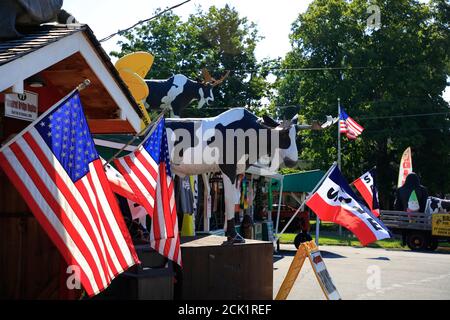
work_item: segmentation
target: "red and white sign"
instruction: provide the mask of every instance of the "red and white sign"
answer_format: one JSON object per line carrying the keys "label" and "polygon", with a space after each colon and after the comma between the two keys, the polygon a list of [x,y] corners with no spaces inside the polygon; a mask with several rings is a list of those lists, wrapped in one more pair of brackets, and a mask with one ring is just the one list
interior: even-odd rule
{"label": "red and white sign", "polygon": [[398,182],[398,188],[402,186],[403,186],[407,176],[412,172],[413,172],[412,163],[411,149],[409,146],[404,152],[401,159],[400,164]]}
{"label": "red and white sign", "polygon": [[14,118],[27,121],[33,121],[37,119],[38,115],[38,94],[28,91],[24,91],[24,94],[5,94],[5,117]]}

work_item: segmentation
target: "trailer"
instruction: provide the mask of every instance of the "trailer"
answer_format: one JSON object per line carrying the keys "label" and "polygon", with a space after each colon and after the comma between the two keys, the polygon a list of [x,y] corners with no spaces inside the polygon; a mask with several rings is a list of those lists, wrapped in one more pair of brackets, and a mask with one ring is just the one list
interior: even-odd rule
{"label": "trailer", "polygon": [[436,250],[440,243],[446,242],[450,242],[450,214],[427,214],[419,212],[414,212],[392,211],[382,210],[380,217],[384,224],[395,234],[400,234],[402,237],[402,244],[403,246],[407,245],[412,251],[432,251]]}

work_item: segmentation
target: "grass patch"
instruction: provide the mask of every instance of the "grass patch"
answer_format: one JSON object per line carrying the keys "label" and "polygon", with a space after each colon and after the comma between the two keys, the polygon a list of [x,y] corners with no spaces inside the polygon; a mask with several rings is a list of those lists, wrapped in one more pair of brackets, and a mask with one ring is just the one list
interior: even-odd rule
{"label": "grass patch", "polygon": [[[319,245],[349,246],[362,246],[358,239],[352,236],[348,237],[344,236],[340,237],[339,235],[321,234],[319,238]],[[382,240],[370,244],[366,247],[379,248],[386,248],[392,249],[394,248],[398,249],[405,248],[401,246],[401,240],[397,239],[388,239]],[[282,235],[280,239],[280,243],[285,244],[293,244],[296,234],[291,233],[287,233]],[[315,238],[313,235],[313,239]]]}

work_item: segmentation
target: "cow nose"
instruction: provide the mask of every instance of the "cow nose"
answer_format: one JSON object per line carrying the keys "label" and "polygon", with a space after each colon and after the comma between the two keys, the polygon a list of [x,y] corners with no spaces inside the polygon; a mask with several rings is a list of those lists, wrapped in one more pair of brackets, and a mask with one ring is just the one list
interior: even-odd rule
{"label": "cow nose", "polygon": [[295,161],[288,158],[285,158],[283,161],[286,167],[291,168],[295,167],[297,165],[298,161]]}

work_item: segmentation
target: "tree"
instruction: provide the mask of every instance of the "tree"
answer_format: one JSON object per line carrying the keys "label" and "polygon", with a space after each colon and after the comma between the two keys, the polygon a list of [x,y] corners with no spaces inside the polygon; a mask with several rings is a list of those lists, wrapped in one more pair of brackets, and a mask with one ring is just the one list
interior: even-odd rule
{"label": "tree", "polygon": [[181,18],[172,12],[168,12],[157,18],[143,25],[123,34],[125,39],[119,42],[122,51],[111,53],[119,57],[139,50],[151,52],[155,57],[154,65],[147,78],[160,79],[169,77],[173,74],[182,73],[191,78],[199,78],[203,67],[207,68],[215,78],[219,78],[227,70],[231,70],[230,77],[222,84],[214,89],[215,101],[214,106],[215,110],[202,109],[198,110],[187,108],[182,116],[200,116],[215,115],[231,107],[243,107],[256,108],[261,105],[261,99],[266,95],[269,87],[265,79],[268,73],[266,66],[270,61],[260,63],[256,60],[254,52],[257,43],[261,38],[258,34],[256,25],[244,17],[240,17],[236,10],[227,5],[221,9],[213,6],[205,12],[200,8],[184,22]]}
{"label": "tree", "polygon": [[[363,134],[357,141],[342,141],[343,172],[350,180],[357,177],[373,166],[377,165],[382,208],[388,208],[393,201],[392,194],[398,176],[398,165],[402,152],[407,146],[412,146],[414,170],[422,176],[422,181],[432,193],[450,192],[450,133],[449,106],[441,95],[447,84],[449,57],[449,3],[441,0],[426,4],[411,0],[381,0],[376,2],[381,11],[381,26],[376,30],[367,27],[367,8],[373,2],[362,0],[347,1],[341,0],[315,0],[303,14],[293,23],[290,38],[293,47],[281,64],[283,69],[320,68],[307,71],[279,71],[276,86],[279,93],[277,104],[301,104],[301,115],[309,119],[321,119],[327,114],[337,115],[337,97],[341,98],[342,104],[353,118],[365,127]],[[302,134],[301,147],[301,158],[311,160],[315,167],[326,169],[337,157],[337,128],[322,132],[307,132]]]}

